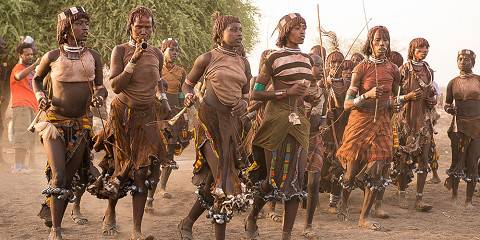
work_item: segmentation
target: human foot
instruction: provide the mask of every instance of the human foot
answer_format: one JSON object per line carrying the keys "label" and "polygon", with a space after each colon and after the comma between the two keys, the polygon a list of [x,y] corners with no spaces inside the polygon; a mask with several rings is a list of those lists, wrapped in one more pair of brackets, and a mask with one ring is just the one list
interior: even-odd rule
{"label": "human foot", "polygon": [[432,205],[426,203],[421,200],[417,200],[415,206],[415,208],[417,211],[426,212],[430,211],[433,207]]}
{"label": "human foot", "polygon": [[337,219],[340,221],[348,221],[348,211],[347,207],[342,207],[342,206],[337,209]]}
{"label": "human foot", "polygon": [[147,197],[146,203],[145,205],[145,209],[144,209],[146,213],[152,214],[154,212],[153,203],[154,199],[153,198]]}
{"label": "human foot", "polygon": [[268,219],[269,217],[273,222],[277,222],[278,223],[282,222],[282,216],[279,214],[273,211],[274,212],[269,212],[267,215]]}
{"label": "human foot", "polygon": [[79,207],[74,206],[71,213],[71,217],[74,222],[79,225],[83,225],[88,223],[88,219],[81,214],[80,209]]}
{"label": "human foot", "polygon": [[168,192],[165,190],[160,190],[159,194],[161,194],[159,195],[163,197],[161,198],[167,199],[171,199],[172,197],[172,195]]}
{"label": "human foot", "polygon": [[258,227],[255,220],[248,217],[247,217],[244,222],[244,226],[246,234],[246,239],[249,240],[256,240],[259,236]]}
{"label": "human foot", "polygon": [[118,234],[119,233],[115,218],[115,214],[106,214],[104,217],[102,224],[102,234],[105,236],[114,236]]}
{"label": "human foot", "polygon": [[146,237],[140,232],[132,232],[130,239],[131,240],[152,240],[156,239],[154,237],[150,235]]}
{"label": "human foot", "polygon": [[305,239],[311,240],[315,240],[319,239],[318,235],[313,229],[311,226],[307,226],[303,231],[302,234],[303,237],[304,235]]}
{"label": "human foot", "polygon": [[408,209],[409,205],[408,207],[408,201],[406,196],[406,192],[402,191],[400,191],[399,194],[399,207],[403,209]]}
{"label": "human foot", "polygon": [[362,220],[364,221],[359,221],[359,222],[358,226],[362,228],[363,228],[375,231],[379,231],[383,228],[382,227],[380,223],[366,220]]}
{"label": "human foot", "polygon": [[378,218],[385,219],[389,218],[389,214],[384,211],[382,206],[380,205],[376,205],[374,210],[373,212],[373,216]]}
{"label": "human foot", "polygon": [[437,176],[434,176],[425,183],[430,184],[437,184],[441,183],[441,179]]}
{"label": "human foot", "polygon": [[191,224],[187,224],[188,220],[184,219],[183,218],[177,226],[180,236],[180,240],[193,240],[193,233]]}
{"label": "human foot", "polygon": [[48,237],[48,240],[63,240],[61,232],[61,228],[60,227],[56,228],[53,228],[52,226],[50,233]]}

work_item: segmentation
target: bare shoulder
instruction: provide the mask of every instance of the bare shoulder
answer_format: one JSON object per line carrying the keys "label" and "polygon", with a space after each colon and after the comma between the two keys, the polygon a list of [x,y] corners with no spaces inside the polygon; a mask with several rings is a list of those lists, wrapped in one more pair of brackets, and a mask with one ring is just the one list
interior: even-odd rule
{"label": "bare shoulder", "polygon": [[52,50],[44,54],[45,55],[41,58],[48,60],[49,63],[53,62],[58,59],[58,58],[60,54],[60,49],[56,49]]}
{"label": "bare shoulder", "polygon": [[210,62],[212,57],[212,53],[210,51],[208,52],[201,54],[203,55],[198,56],[196,60],[194,65],[198,67],[200,66],[207,67]]}

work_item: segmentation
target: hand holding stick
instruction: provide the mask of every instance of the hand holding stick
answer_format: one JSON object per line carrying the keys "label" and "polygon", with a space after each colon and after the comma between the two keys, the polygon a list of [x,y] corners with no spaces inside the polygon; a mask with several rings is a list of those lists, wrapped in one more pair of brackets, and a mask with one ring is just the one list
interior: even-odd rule
{"label": "hand holding stick", "polygon": [[35,117],[27,129],[29,131],[33,133],[34,131],[35,133],[35,126],[38,122],[40,116],[43,111],[43,110],[40,109],[37,113]]}

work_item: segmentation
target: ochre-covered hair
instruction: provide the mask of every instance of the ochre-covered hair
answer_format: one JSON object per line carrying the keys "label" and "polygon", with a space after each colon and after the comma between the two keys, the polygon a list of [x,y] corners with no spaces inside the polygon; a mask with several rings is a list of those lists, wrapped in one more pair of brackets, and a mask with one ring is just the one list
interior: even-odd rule
{"label": "ochre-covered hair", "polygon": [[429,48],[429,44],[427,40],[423,38],[416,38],[412,40],[411,41],[409,45],[408,56],[409,61],[410,60],[413,60],[414,54],[415,49],[418,48],[426,47]]}
{"label": "ochre-covered hair", "polygon": [[[367,56],[369,56],[373,55],[372,43],[374,39],[374,37],[377,31],[379,31],[382,37],[387,39],[390,42],[390,38],[388,29],[386,27],[382,26],[376,26],[372,28],[371,28],[368,33],[368,38],[364,45],[362,52]],[[390,53],[390,43],[389,43],[387,47],[387,51],[386,55],[387,57]]]}
{"label": "ochre-covered hair", "polygon": [[304,24],[306,27],[306,22],[304,18],[298,13],[291,13],[282,17],[277,25],[278,35],[277,41],[276,42],[276,46],[280,47],[280,48],[285,46],[287,42],[287,39],[288,35],[292,29],[300,24]]}
{"label": "ochre-covered hair", "polygon": [[72,32],[72,28],[71,24],[77,20],[80,19],[86,19],[89,21],[90,19],[84,8],[79,6],[75,6],[77,7],[72,7],[65,10],[58,14],[57,19],[57,30],[56,34],[57,44],[61,45],[67,42],[67,38],[68,34],[73,34]]}
{"label": "ochre-covered hair", "polygon": [[395,51],[391,51],[389,58],[390,61],[399,67],[403,65],[404,60],[402,56],[399,52]]}
{"label": "ochre-covered hair", "polygon": [[138,6],[131,10],[131,11],[128,16],[127,22],[128,20],[127,27],[127,33],[130,37],[131,33],[131,26],[134,24],[135,20],[136,19],[142,17],[147,17],[151,18],[153,31],[154,29],[155,31],[155,24],[154,17],[152,11],[148,8],[144,6]]}
{"label": "ochre-covered hair", "polygon": [[178,47],[179,45],[177,40],[172,38],[166,38],[168,39],[164,39],[161,44],[161,51],[164,52],[167,48],[174,47]]}
{"label": "ochre-covered hair", "polygon": [[334,60],[344,61],[342,60],[344,60],[344,56],[340,51],[336,50],[334,51],[333,51],[327,56],[326,63],[328,67],[330,63],[330,62]]}
{"label": "ochre-covered hair", "polygon": [[343,66],[343,70],[351,70],[349,71],[353,70],[353,69],[355,66],[354,62],[350,60],[345,60],[343,63],[342,68]]}
{"label": "ochre-covered hair", "polygon": [[357,57],[361,59],[362,61],[364,58],[364,56],[360,53],[356,52],[352,54],[350,58],[351,59],[355,57]]}
{"label": "ochre-covered hair", "polygon": [[239,18],[235,16],[226,15],[222,15],[218,12],[214,12],[212,15],[213,21],[214,21],[212,31],[212,39],[214,44],[219,45],[220,45],[223,37],[223,33],[226,28],[227,28],[229,24],[236,23],[241,23]]}

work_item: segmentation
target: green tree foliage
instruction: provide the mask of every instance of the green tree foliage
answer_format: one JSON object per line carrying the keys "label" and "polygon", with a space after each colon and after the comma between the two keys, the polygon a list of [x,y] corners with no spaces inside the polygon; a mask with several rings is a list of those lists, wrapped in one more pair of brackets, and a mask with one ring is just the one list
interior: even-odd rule
{"label": "green tree foliage", "polygon": [[244,33],[244,46],[247,51],[251,50],[255,43],[257,10],[249,0],[76,0],[1,0],[0,5],[0,36],[7,40],[11,52],[10,56],[12,61],[16,61],[16,55],[14,49],[21,36],[29,35],[33,37],[41,54],[57,47],[55,38],[57,15],[63,9],[73,6],[83,6],[90,15],[91,19],[90,28],[90,36],[87,44],[100,52],[105,62],[109,60],[111,49],[116,45],[129,40],[126,33],[127,23],[127,18],[129,11],[138,5],[143,5],[152,9],[155,16],[156,27],[151,44],[159,47],[162,40],[171,36],[178,40],[183,53],[179,60],[180,64],[189,68],[198,55],[211,49],[213,45],[211,37],[212,20],[211,16],[215,10],[222,14],[238,16],[241,20]]}

